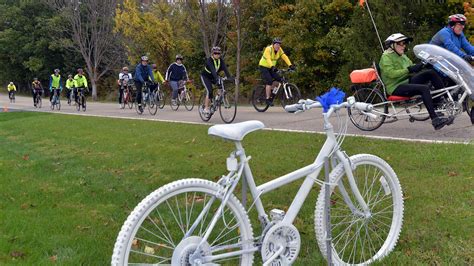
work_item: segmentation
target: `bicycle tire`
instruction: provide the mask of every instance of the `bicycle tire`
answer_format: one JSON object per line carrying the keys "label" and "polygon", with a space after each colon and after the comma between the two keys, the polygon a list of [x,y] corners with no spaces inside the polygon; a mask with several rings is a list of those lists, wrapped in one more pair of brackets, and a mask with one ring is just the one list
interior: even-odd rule
{"label": "bicycle tire", "polygon": [[259,85],[253,89],[252,94],[251,100],[252,104],[256,111],[261,112],[265,112],[269,107],[266,102],[266,89],[264,85]]}
{"label": "bicycle tire", "polygon": [[192,111],[192,110],[194,106],[194,95],[191,90],[186,90],[185,96],[183,102],[185,107],[187,111]]}
{"label": "bicycle tire", "polygon": [[82,111],[85,112],[87,107],[86,98],[84,95],[81,96],[82,100]]}
{"label": "bicycle tire", "polygon": [[236,116],[237,110],[237,97],[235,93],[235,84],[233,83],[225,86],[225,91],[224,95],[220,98],[222,100],[219,104],[219,112],[222,120],[226,123],[232,123],[234,120]]}
{"label": "bicycle tire", "polygon": [[170,101],[170,103],[169,101],[170,107],[171,109],[175,111],[177,111],[179,108],[180,104],[179,95],[178,96],[175,100],[175,105],[173,105],[173,100],[171,96]]}
{"label": "bicycle tire", "polygon": [[158,102],[157,100],[158,107],[159,109],[163,109],[165,105],[166,96],[164,92],[160,89],[158,92],[157,97]]}
{"label": "bicycle tire", "polygon": [[158,106],[155,101],[155,94],[154,94],[150,96],[148,100],[148,109],[151,115],[156,115],[158,108]]}
{"label": "bicycle tire", "polygon": [[133,101],[132,94],[133,92],[130,88],[129,91],[127,94],[127,104],[129,109],[132,109],[133,107],[134,99]]}
{"label": "bicycle tire", "polygon": [[76,103],[76,110],[79,111],[81,110],[82,103],[81,102],[81,97],[79,94],[78,99],[78,101]]}
{"label": "bicycle tire", "polygon": [[121,97],[119,98],[121,98],[120,101],[121,99],[120,103],[120,107],[121,109],[125,109],[126,103],[126,92],[124,91]]}
{"label": "bicycle tire", "polygon": [[470,95],[466,97],[466,98],[463,102],[463,107],[467,114],[471,120],[472,124],[474,124],[474,99],[471,98],[471,95]]}
{"label": "bicycle tire", "polygon": [[37,96],[37,108],[41,108],[42,106],[42,101],[41,96]]}
{"label": "bicycle tire", "polygon": [[296,104],[301,98],[301,94],[299,88],[295,85],[290,83],[286,84],[286,85],[288,92],[288,99],[287,97],[284,89],[283,87],[280,93],[281,93],[281,104],[284,109],[286,105]]}
{"label": "bicycle tire", "polygon": [[[355,182],[358,186],[360,192],[370,209],[371,214],[369,218],[353,213],[345,202],[341,195],[341,185],[350,194],[350,188],[343,164],[339,163],[330,173],[330,184],[337,183],[337,191],[335,185],[331,186],[330,210],[332,247],[332,260],[335,265],[365,265],[381,259],[390,253],[396,245],[402,227],[404,206],[402,190],[398,179],[392,168],[382,159],[376,156],[367,154],[358,154],[350,157],[351,165],[355,167],[353,171]],[[315,209],[315,229],[317,242],[324,257],[327,255],[326,230],[325,193],[325,185],[322,185]],[[362,211],[353,195],[348,194],[357,210]],[[372,191],[385,195],[372,195]],[[374,236],[375,240],[370,239],[369,232]],[[361,255],[356,254],[358,250]],[[341,243],[344,238],[345,242]]]}
{"label": "bicycle tire", "polygon": [[374,109],[371,113],[377,116],[373,118],[366,115],[359,110],[354,108],[348,108],[348,112],[351,122],[358,128],[365,131],[372,131],[380,127],[384,122],[388,113],[388,105],[384,103],[386,101],[384,96],[378,89],[374,88],[361,88],[356,90],[353,95],[357,102],[363,102],[372,104]]}
{"label": "bicycle tire", "polygon": [[61,110],[61,103],[59,99],[59,97],[56,103],[57,106],[56,107],[58,111]]}
{"label": "bicycle tire", "polygon": [[408,114],[409,114],[410,120],[411,121],[425,121],[429,119],[430,118],[425,106],[421,98],[420,98],[412,102],[408,103],[405,105],[405,109]]}
{"label": "bicycle tire", "polygon": [[205,108],[205,102],[206,94],[204,93],[202,93],[200,97],[199,102],[198,112],[202,120],[205,122],[209,121],[212,116],[212,113],[206,114],[203,113],[203,111]]}
{"label": "bicycle tire", "polygon": [[[212,215],[222,201],[217,197],[208,210],[190,237],[183,241],[183,232],[187,232],[203,208],[206,203],[210,202],[210,198],[217,195],[223,188],[219,185],[211,181],[200,179],[182,179],[163,186],[151,193],[137,205],[128,217],[122,227],[115,243],[112,258],[112,265],[125,265],[129,263],[150,263],[180,265],[189,265],[187,259],[194,250],[196,242],[204,235],[207,223],[211,221]],[[212,255],[223,254],[219,252],[228,252],[237,251],[241,248],[247,249],[253,246],[253,233],[247,213],[237,198],[231,194],[223,212],[223,216],[219,218],[205,245],[203,252],[207,254],[212,247],[235,245],[231,250],[226,249],[214,250]],[[226,260],[225,263],[245,265],[252,265],[254,253],[247,253],[234,258],[238,260],[233,263]]]}

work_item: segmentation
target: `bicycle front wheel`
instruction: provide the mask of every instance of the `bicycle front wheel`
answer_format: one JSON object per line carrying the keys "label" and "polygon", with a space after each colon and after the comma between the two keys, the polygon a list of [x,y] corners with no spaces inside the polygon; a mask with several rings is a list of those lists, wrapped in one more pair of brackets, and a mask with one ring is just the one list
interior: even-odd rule
{"label": "bicycle front wheel", "polygon": [[157,94],[157,102],[158,108],[163,109],[165,105],[166,96],[165,95],[163,91],[161,90],[159,90]]}
{"label": "bicycle front wheel", "polygon": [[[221,204],[221,199],[217,196],[222,187],[214,182],[200,179],[182,179],[164,186],[153,192],[137,205],[123,225],[115,243],[112,259],[112,265],[138,264],[143,265],[160,265],[164,264],[173,265],[194,265],[189,261],[190,255],[195,252],[197,246],[205,234],[215,212]],[[221,216],[214,227],[208,238],[201,247],[201,255],[221,256],[221,259],[202,263],[211,263],[229,265],[252,265],[253,259],[253,251],[238,255],[234,253],[253,247],[253,233],[247,213],[236,197],[232,195],[225,205]],[[189,237],[184,235],[191,231]],[[194,224],[194,230],[190,229]],[[199,215],[203,218],[198,220]]]}
{"label": "bicycle front wheel", "polygon": [[468,96],[464,101],[463,103],[463,107],[464,109],[467,113],[471,120],[472,124],[474,124],[474,100],[470,97],[472,96]]}
{"label": "bicycle front wheel", "polygon": [[82,109],[84,113],[86,110],[87,105],[86,104],[86,100],[85,96],[82,96]]}
{"label": "bicycle front wheel", "polygon": [[[330,206],[330,220],[332,239],[333,264],[366,265],[382,258],[391,252],[395,246],[401,230],[403,217],[403,199],[402,190],[395,172],[385,161],[378,157],[366,154],[351,156],[350,161],[355,168],[353,172],[354,178],[360,193],[370,209],[370,215],[365,215],[352,192],[342,163],[335,167],[330,174],[330,183],[337,183],[336,187],[331,185]],[[327,214],[325,210],[325,185],[323,185],[317,200],[315,211],[315,229],[317,241],[323,256],[327,256],[326,229]]]}
{"label": "bicycle front wheel", "polygon": [[155,101],[155,94],[153,94],[153,95],[149,97],[148,108],[149,111],[151,115],[156,115],[158,108],[158,106]]}
{"label": "bicycle front wheel", "polygon": [[236,116],[237,108],[237,96],[235,92],[235,85],[233,84],[228,84],[230,85],[226,85],[224,94],[221,99],[222,99],[222,101],[219,106],[219,112],[222,119],[225,123],[232,123],[234,120]]}
{"label": "bicycle front wheel", "polygon": [[192,111],[192,110],[194,106],[194,95],[191,90],[186,90],[186,92],[183,101],[185,107],[187,111]]}
{"label": "bicycle front wheel", "polygon": [[296,104],[301,99],[301,95],[300,91],[296,85],[289,83],[287,85],[286,83],[286,88],[283,88],[281,96],[281,104],[283,108],[287,105]]}
{"label": "bicycle front wheel", "polygon": [[358,128],[365,131],[372,131],[380,127],[384,122],[388,113],[388,106],[385,102],[385,98],[381,92],[377,89],[369,88],[359,88],[353,95],[357,102],[369,103],[373,105],[373,110],[371,113],[376,117],[371,117],[365,114],[361,111],[357,109],[353,108],[348,108],[348,112],[351,122]]}
{"label": "bicycle front wheel", "polygon": [[255,87],[252,92],[252,96],[251,101],[254,108],[259,112],[265,112],[269,107],[266,102],[266,94],[265,87],[264,85],[260,85],[256,87]]}
{"label": "bicycle front wheel", "polygon": [[205,104],[206,94],[207,93],[203,92],[200,97],[199,102],[198,112],[202,120],[205,122],[209,121],[212,115],[212,113],[206,113],[204,112],[205,108]]}

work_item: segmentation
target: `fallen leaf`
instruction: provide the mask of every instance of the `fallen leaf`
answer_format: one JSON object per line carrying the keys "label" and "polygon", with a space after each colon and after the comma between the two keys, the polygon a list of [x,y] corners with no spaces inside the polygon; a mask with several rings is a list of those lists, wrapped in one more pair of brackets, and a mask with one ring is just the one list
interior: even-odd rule
{"label": "fallen leaf", "polygon": [[54,255],[49,258],[50,260],[51,261],[55,263],[57,260],[57,255]]}
{"label": "fallen leaf", "polygon": [[139,243],[140,242],[136,239],[135,238],[132,242],[132,246],[134,247],[138,247]]}
{"label": "fallen leaf", "polygon": [[454,172],[455,171],[450,171],[449,173],[448,171],[448,176],[453,177],[454,176],[458,176],[458,173]]}
{"label": "fallen leaf", "polygon": [[10,254],[11,257],[16,258],[22,258],[26,255],[22,252],[20,251],[12,251]]}
{"label": "fallen leaf", "polygon": [[26,155],[23,155],[22,159],[26,161],[30,160],[29,159],[29,154],[24,154]]}
{"label": "fallen leaf", "polygon": [[145,246],[144,251],[145,253],[150,254],[154,254],[155,252],[156,251],[152,248],[147,246]]}

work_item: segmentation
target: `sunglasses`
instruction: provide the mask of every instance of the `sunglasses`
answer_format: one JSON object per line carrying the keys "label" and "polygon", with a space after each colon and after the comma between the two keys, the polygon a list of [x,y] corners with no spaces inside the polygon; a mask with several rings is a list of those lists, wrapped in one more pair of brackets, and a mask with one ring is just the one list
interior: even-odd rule
{"label": "sunglasses", "polygon": [[221,55],[221,53],[212,53],[216,55]]}
{"label": "sunglasses", "polygon": [[403,42],[398,42],[397,45],[404,46],[405,46],[408,44],[406,43],[402,41]]}

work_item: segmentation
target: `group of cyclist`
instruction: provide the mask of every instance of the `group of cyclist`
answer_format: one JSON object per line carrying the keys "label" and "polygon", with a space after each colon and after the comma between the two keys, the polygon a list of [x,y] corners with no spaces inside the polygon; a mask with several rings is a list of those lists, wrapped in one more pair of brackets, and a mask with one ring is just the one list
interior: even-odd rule
{"label": "group of cyclist", "polygon": [[[381,73],[381,77],[389,94],[399,96],[410,97],[420,95],[431,119],[434,129],[438,130],[445,126],[453,123],[454,117],[444,117],[444,114],[435,112],[435,105],[439,103],[433,101],[430,91],[441,89],[454,83],[450,79],[434,69],[427,67],[425,69],[423,63],[414,64],[405,54],[406,46],[414,39],[400,33],[396,33],[389,36],[385,41],[386,49],[382,55],[379,62]],[[474,62],[474,46],[470,44],[464,35],[463,32],[467,20],[465,16],[461,14],[455,14],[448,17],[448,25],[434,35],[429,43],[440,46],[454,53],[469,62]],[[435,101],[441,101],[444,99],[438,99]]]}

